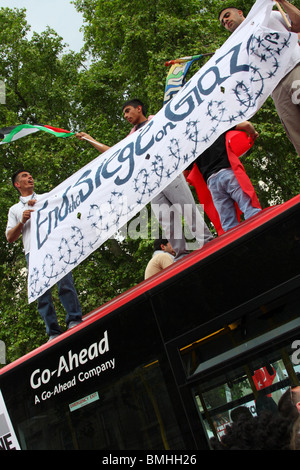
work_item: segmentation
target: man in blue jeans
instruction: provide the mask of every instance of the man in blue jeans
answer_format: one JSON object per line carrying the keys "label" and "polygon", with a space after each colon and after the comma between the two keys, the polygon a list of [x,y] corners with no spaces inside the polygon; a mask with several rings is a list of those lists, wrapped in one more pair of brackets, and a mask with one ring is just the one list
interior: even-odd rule
{"label": "man in blue jeans", "polygon": [[[22,239],[27,263],[29,262],[30,242],[30,220],[34,205],[41,196],[34,193],[34,180],[30,173],[24,170],[20,170],[13,175],[12,180],[13,185],[20,194],[20,199],[18,203],[12,206],[9,210],[6,231],[6,237],[9,243],[15,242],[22,234]],[[61,302],[67,312],[66,319],[66,323],[69,330],[71,328],[82,322],[82,312],[76,290],[74,286],[72,273],[69,273],[57,283],[59,296]],[[38,303],[37,308],[46,325],[46,331],[50,341],[59,335],[63,332],[58,324],[56,312],[53,303],[51,293],[51,288],[38,298]]]}
{"label": "man in blue jeans", "polygon": [[[254,189],[243,167],[236,156],[234,160],[229,157],[228,150],[226,143],[226,135],[231,133],[227,131],[219,136],[212,145],[208,148],[199,156],[195,162],[211,195],[214,206],[219,216],[222,229],[225,233],[239,224],[237,213],[236,204],[244,216],[245,220],[260,212],[261,208]],[[239,131],[244,131],[246,135],[250,136],[253,141],[259,136],[252,124],[248,120],[234,126],[234,130]]]}

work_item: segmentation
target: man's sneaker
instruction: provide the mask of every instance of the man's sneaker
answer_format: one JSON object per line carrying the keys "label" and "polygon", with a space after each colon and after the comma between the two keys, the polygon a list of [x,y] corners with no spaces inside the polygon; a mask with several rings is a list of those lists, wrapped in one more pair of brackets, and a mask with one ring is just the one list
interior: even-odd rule
{"label": "man's sneaker", "polygon": [[68,325],[68,329],[69,329],[73,328],[83,322],[79,321],[71,321]]}
{"label": "man's sneaker", "polygon": [[51,335],[49,338],[48,342],[52,341],[53,340],[59,336],[61,335],[59,334],[55,334],[57,335]]}

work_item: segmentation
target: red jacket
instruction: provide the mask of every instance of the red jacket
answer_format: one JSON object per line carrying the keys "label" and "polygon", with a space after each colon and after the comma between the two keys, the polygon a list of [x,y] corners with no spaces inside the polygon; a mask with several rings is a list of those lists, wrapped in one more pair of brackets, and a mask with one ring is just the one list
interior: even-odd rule
{"label": "red jacket", "polygon": [[[262,209],[253,186],[245,171],[244,167],[240,161],[239,158],[251,148],[254,142],[245,131],[228,131],[226,134],[226,147],[229,161],[232,169],[243,191],[251,197],[253,207]],[[203,177],[195,162],[187,178],[188,183],[195,187],[199,200],[200,204],[202,204],[207,215],[216,228],[218,235],[224,234],[224,232],[221,226],[219,215],[213,203],[211,194],[205,182]],[[241,212],[236,203],[237,217],[240,222]]]}

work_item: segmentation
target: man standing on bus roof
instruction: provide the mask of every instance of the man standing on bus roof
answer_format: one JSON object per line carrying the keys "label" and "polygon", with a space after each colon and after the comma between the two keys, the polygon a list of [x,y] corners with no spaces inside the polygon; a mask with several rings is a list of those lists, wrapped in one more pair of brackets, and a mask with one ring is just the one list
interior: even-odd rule
{"label": "man standing on bus roof", "polygon": [[[300,99],[299,95],[300,91],[300,47],[296,48],[293,52],[293,60],[296,64],[294,68],[282,79],[272,93],[272,97],[280,119],[288,137],[300,157]],[[272,11],[267,26],[274,31],[281,31],[285,32],[288,30],[295,33],[300,33],[300,11],[292,4],[286,0],[277,0],[284,8],[288,16],[287,20],[292,24],[289,28],[282,15],[279,11]],[[245,19],[242,10],[235,7],[230,6],[223,8],[219,14],[219,21],[225,28],[232,33],[236,30]]]}
{"label": "man standing on bus roof", "polygon": [[[31,213],[34,211],[33,206],[41,196],[34,192],[34,180],[30,173],[24,170],[18,170],[12,177],[12,181],[13,185],[20,194],[19,202],[9,209],[6,231],[6,237],[9,243],[17,241],[21,235],[26,259],[29,264],[30,242],[30,223]],[[62,304],[67,312],[66,319],[67,328],[69,329],[81,323],[82,319],[82,312],[77,293],[74,286],[72,273],[69,273],[57,283],[59,296]],[[53,303],[51,293],[51,288],[38,298],[37,305],[38,310],[46,325],[46,332],[50,340],[60,335],[62,331],[58,324],[56,312]]]}
{"label": "man standing on bus roof", "polygon": [[[160,193],[152,199],[151,203],[152,209],[164,232],[165,237],[169,240],[176,254],[175,261],[189,253],[186,243],[182,227],[182,215],[195,238],[199,248],[213,239],[213,237],[204,221],[203,217],[197,207],[192,193],[182,173],[180,174]],[[146,111],[143,102],[137,99],[126,101],[122,108],[124,118],[133,126],[130,134],[136,131],[146,124],[153,116],[146,117]],[[102,153],[111,148],[106,145],[97,141],[83,131],[75,135],[80,140],[87,140],[98,150]],[[178,211],[175,206],[180,206],[181,211]],[[174,216],[172,220],[172,207]]]}

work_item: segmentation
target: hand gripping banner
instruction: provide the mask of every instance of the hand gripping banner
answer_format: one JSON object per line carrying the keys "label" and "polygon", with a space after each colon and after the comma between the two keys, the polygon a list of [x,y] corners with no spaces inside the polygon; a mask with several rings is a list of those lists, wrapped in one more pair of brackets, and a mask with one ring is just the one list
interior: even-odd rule
{"label": "hand gripping banner", "polygon": [[130,220],[224,132],[240,122],[250,119],[262,105],[279,82],[296,64],[292,56],[298,46],[297,35],[289,32],[277,32],[269,30],[266,25],[274,3],[270,0],[257,0],[246,19],[215,54],[146,125],[117,144],[84,167],[46,195],[36,204],[31,221],[31,243],[28,285],[28,300],[32,302],[85,259]]}

